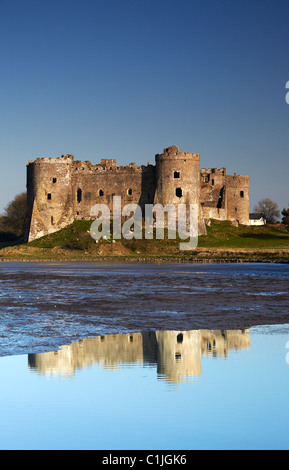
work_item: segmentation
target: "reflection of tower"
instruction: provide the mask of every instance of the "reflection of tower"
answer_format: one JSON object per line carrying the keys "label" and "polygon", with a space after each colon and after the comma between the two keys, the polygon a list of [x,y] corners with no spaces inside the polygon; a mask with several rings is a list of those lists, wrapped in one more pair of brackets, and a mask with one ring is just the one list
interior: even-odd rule
{"label": "reflection of tower", "polygon": [[248,330],[200,330],[201,336],[201,348],[202,356],[227,357],[229,350],[250,349],[251,342],[250,337],[250,331]]}
{"label": "reflection of tower", "polygon": [[65,155],[60,158],[42,158],[38,159],[34,162],[28,162],[27,167],[27,194],[28,214],[27,237],[29,233],[29,241],[60,229],[73,222],[74,218],[73,211],[72,188],[71,183],[73,155]]}
{"label": "reflection of tower", "polygon": [[187,378],[200,377],[201,375],[201,338],[200,333],[197,329],[196,331],[187,331],[183,332],[171,331],[158,331],[156,334],[158,345],[158,373],[167,377],[174,382],[179,382]]}
{"label": "reflection of tower", "polygon": [[196,204],[198,208],[199,219],[199,234],[205,234],[206,230],[202,214],[200,203],[200,173],[199,169],[200,155],[195,153],[179,152],[177,146],[172,146],[165,149],[163,154],[159,154],[155,155],[156,165],[157,187],[156,191],[155,202],[163,205],[164,207],[169,204],[176,206],[180,204]]}

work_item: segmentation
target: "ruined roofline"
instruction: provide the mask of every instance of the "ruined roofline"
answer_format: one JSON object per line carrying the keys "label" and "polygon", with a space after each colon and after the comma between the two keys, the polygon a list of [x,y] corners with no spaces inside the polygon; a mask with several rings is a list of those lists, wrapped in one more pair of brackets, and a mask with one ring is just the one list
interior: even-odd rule
{"label": "ruined roofline", "polygon": [[174,145],[163,149],[163,154],[156,154],[155,156],[156,160],[160,158],[166,158],[170,159],[171,158],[175,159],[192,158],[198,160],[200,159],[200,154],[196,153],[186,152],[179,152],[179,150],[178,146]]}
{"label": "ruined roofline", "polygon": [[236,179],[237,178],[249,178],[249,176],[247,175],[242,175],[235,173],[232,175],[227,174],[227,169],[224,167],[219,169],[217,168],[210,168],[208,169],[202,168],[200,171],[201,174],[209,174],[213,175],[216,174],[216,175],[220,174],[227,177],[228,178]]}
{"label": "ruined roofline", "polygon": [[86,169],[91,170],[98,170],[103,171],[110,170],[123,171],[129,170],[142,171],[148,168],[150,170],[155,167],[149,161],[147,165],[142,165],[138,166],[135,162],[130,163],[127,165],[117,165],[116,159],[101,159],[101,163],[92,164],[90,161],[74,160],[74,155],[69,154],[58,157],[40,157],[33,161],[33,160],[27,162],[26,166],[37,164],[35,165],[48,164],[72,164],[76,171],[78,169],[82,170]]}
{"label": "ruined roofline", "polygon": [[230,178],[233,179],[233,180],[242,178],[243,179],[248,179],[249,181],[249,176],[247,175],[240,175],[235,173],[232,175],[227,175],[227,178],[230,179]]}
{"label": "ruined roofline", "polygon": [[220,167],[222,168],[201,168],[200,171],[202,173],[219,173],[226,172],[226,168],[224,167]]}
{"label": "ruined roofline", "polygon": [[127,169],[131,169],[142,170],[143,168],[152,167],[154,166],[149,163],[146,165],[139,165],[139,166],[134,162],[130,163],[127,165],[117,165],[117,163],[116,159],[101,159],[101,163],[93,164],[89,161],[84,161],[78,160],[73,163],[76,168],[81,167],[85,167],[85,166],[92,169],[105,169],[103,170],[110,169],[115,170],[122,169],[120,170]]}
{"label": "ruined roofline", "polygon": [[70,154],[66,154],[59,157],[38,157],[36,160],[28,161],[26,165],[35,164],[40,164],[44,163],[53,164],[64,164],[73,163],[74,159],[74,155]]}

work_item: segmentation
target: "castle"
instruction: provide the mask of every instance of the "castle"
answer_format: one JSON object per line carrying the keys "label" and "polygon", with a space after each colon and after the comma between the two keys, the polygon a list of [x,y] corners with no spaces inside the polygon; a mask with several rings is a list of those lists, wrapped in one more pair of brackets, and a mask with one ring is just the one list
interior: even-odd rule
{"label": "castle", "polygon": [[90,212],[94,204],[106,204],[112,211],[113,196],[121,196],[123,205],[135,203],[144,211],[145,205],[159,203],[165,206],[169,204],[197,204],[199,209],[199,234],[206,234],[206,224],[210,219],[227,220],[246,225],[249,225],[249,176],[228,175],[225,168],[200,169],[200,155],[195,153],[180,152],[176,145],[164,149],[164,153],[155,155],[155,165],[151,164],[138,166],[134,163],[124,166],[118,166],[115,159],[102,159],[100,164],[93,165],[88,161],[75,161],[73,155],[63,155],[58,158],[39,158],[34,161],[27,162],[27,183],[28,217],[26,241],[30,241],[61,229],[70,224],[76,219],[92,219]]}

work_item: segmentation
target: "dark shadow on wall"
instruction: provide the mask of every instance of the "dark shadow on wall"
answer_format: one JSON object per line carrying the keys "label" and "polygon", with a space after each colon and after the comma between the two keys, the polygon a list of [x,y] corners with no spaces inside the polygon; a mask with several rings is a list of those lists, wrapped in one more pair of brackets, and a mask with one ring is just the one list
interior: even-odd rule
{"label": "dark shadow on wall", "polygon": [[156,190],[156,171],[155,166],[151,165],[146,166],[148,167],[143,167],[142,175],[141,180],[141,194],[139,199],[138,204],[141,208],[144,216],[145,212],[145,205],[154,203],[155,194]]}

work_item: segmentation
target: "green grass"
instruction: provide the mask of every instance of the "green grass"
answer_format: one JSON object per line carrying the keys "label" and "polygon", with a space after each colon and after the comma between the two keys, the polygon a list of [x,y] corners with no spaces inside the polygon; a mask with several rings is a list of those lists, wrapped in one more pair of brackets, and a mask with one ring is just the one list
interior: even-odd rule
{"label": "green grass", "polygon": [[222,222],[216,221],[212,221],[211,226],[207,226],[207,235],[199,237],[199,242],[198,247],[215,248],[228,248],[235,249],[239,248],[244,249],[289,249],[289,232],[281,230],[279,226],[273,227],[275,226],[242,226],[236,227],[227,221]]}
{"label": "green grass", "polygon": [[95,243],[91,236],[89,232],[91,223],[90,221],[74,221],[74,223],[57,232],[50,234],[35,240],[27,244],[32,247],[43,248],[51,248],[58,247],[64,249],[88,250],[92,248]]}
{"label": "green grass", "polygon": [[211,221],[211,225],[207,227],[207,236],[199,236],[198,250],[190,251],[180,251],[179,246],[180,240],[169,240],[165,230],[165,238],[161,240],[155,237],[151,240],[141,239],[123,240],[115,242],[111,239],[107,240],[100,239],[97,244],[90,234],[91,221],[75,221],[73,224],[59,231],[28,243],[7,247],[0,248],[0,259],[37,260],[101,259],[106,258],[129,259],[165,259],[200,260],[267,261],[274,261],[289,262],[289,233],[281,226],[253,227],[243,226],[235,227],[229,222]]}
{"label": "green grass", "polygon": [[[236,249],[240,248],[253,249],[289,249],[289,232],[283,231],[276,227],[253,227],[243,226],[235,227],[229,222],[212,221],[210,226],[207,226],[207,235],[201,236],[199,238],[198,248],[225,248]],[[30,247],[47,248],[60,247],[64,249],[83,250],[89,250],[95,248],[95,242],[91,237],[89,232],[91,221],[75,221],[73,224],[59,231],[28,243]],[[167,232],[165,230],[165,240],[159,240],[158,239],[148,240],[144,239],[140,240],[128,240],[122,239],[122,244],[133,251],[138,248],[148,252],[155,245],[160,248],[165,246],[172,249],[176,244],[177,246],[180,240],[168,240],[166,237]],[[106,243],[112,242],[109,239]]]}

